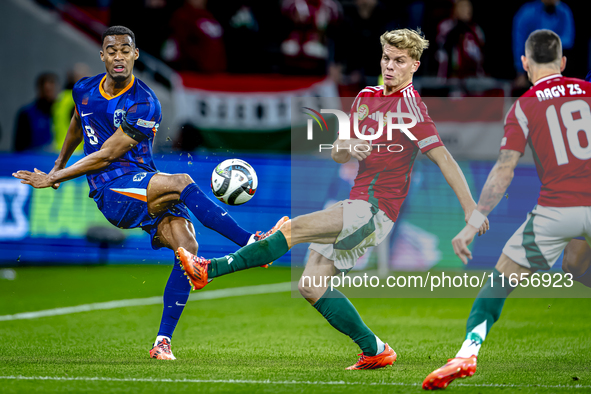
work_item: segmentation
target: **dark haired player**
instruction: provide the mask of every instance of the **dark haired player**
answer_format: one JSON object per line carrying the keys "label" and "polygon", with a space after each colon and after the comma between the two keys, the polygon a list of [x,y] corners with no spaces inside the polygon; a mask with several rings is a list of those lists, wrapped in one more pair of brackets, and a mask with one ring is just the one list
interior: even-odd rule
{"label": "dark haired player", "polygon": [[[570,241],[565,249],[563,259],[562,268],[564,271],[573,275],[573,279],[591,288],[591,246],[585,241],[584,237],[577,237]],[[585,78],[586,82],[591,82],[591,72],[590,70]]]}
{"label": "dark haired player", "polygon": [[[187,174],[166,174],[158,172],[153,160],[152,145],[162,117],[160,103],[152,90],[133,75],[134,62],[139,56],[133,31],[121,26],[107,28],[102,37],[101,60],[105,63],[106,73],[81,79],[73,88],[75,110],[62,149],[53,169],[47,174],[36,169],[32,172],[20,171],[12,175],[35,188],[59,187],[60,183],[83,175],[87,176],[90,194],[103,214],[112,224],[125,229],[139,227],[150,234],[153,249],[165,247],[176,251],[180,246],[197,254],[198,247],[189,211],[205,226],[214,230],[241,246],[266,237],[274,232],[275,228],[265,234],[251,234],[243,229],[220,207],[208,198]],[[176,259],[164,292],[164,310],[158,335],[150,354],[153,359],[175,359],[170,349],[170,340],[189,296],[191,288]],[[83,140],[85,157],[68,167],[66,165],[74,150]],[[288,219],[283,217],[278,226]]]}
{"label": "dark haired player", "polygon": [[[525,55],[521,59],[533,87],[518,99],[507,114],[499,159],[491,171],[483,188],[478,205],[466,226],[452,241],[455,252],[465,264],[472,257],[467,245],[471,243],[480,225],[503,197],[513,178],[514,170],[528,143],[532,148],[542,186],[538,202],[523,224],[507,242],[493,272],[493,279],[484,285],[474,303],[467,322],[466,337],[459,352],[442,367],[429,374],[422,384],[424,389],[444,389],[453,379],[471,376],[475,373],[478,352],[492,325],[499,319],[505,300],[514,288],[508,284],[511,276],[524,280],[537,270],[550,270],[568,243],[569,251],[575,251],[582,241],[573,239],[583,236],[591,245],[591,144],[591,110],[590,105],[591,83],[578,79],[562,77],[561,73],[566,65],[559,36],[550,30],[537,30],[531,33],[525,44]],[[590,257],[583,254],[571,259],[571,269],[575,269],[577,264],[588,266]],[[577,278],[565,277],[566,283],[575,279],[585,283],[585,276]]]}

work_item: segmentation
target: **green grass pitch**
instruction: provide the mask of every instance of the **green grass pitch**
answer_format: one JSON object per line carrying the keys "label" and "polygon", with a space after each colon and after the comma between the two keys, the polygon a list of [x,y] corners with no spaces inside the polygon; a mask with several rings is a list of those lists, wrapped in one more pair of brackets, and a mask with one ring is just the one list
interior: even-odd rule
{"label": "green grass pitch", "polygon": [[[289,292],[188,302],[172,342],[172,349],[178,360],[166,362],[149,359],[148,352],[157,332],[162,305],[139,306],[22,320],[0,321],[0,392],[5,393],[38,392],[227,392],[240,393],[263,392],[275,393],[292,392],[419,393],[421,382],[427,374],[455,355],[463,339],[465,321],[472,303],[472,299],[352,299],[367,324],[398,353],[398,361],[390,368],[367,371],[345,371],[357,358],[358,348],[348,338],[331,328],[318,312],[300,298],[292,298]],[[591,299],[508,299],[501,318],[483,345],[475,377],[454,381],[446,391],[452,393],[547,393],[591,391]],[[19,268],[15,281],[0,281],[1,315],[117,300],[161,296],[171,266],[107,266],[99,267]],[[217,279],[202,291],[290,281],[289,268],[272,267],[268,270],[254,269]],[[49,381],[38,377],[53,377]]]}

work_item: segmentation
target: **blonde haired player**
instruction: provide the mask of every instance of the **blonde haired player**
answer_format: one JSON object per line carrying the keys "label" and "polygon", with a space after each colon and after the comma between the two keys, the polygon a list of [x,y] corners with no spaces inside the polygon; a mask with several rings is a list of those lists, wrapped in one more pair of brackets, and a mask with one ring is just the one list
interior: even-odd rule
{"label": "blonde haired player", "polygon": [[[302,277],[311,279],[299,282],[299,291],[306,300],[323,315],[334,328],[351,338],[363,350],[358,361],[346,369],[373,369],[391,365],[396,359],[396,353],[367,327],[350,301],[340,292],[327,286],[323,279],[352,269],[358,258],[364,254],[368,247],[378,245],[393,228],[401,205],[408,193],[412,167],[419,150],[438,165],[457,197],[468,219],[476,206],[460,168],[442,143],[434,124],[412,83],[412,77],[420,65],[420,56],[429,43],[419,32],[407,29],[386,32],[381,38],[382,46],[381,68],[384,80],[384,85],[364,88],[355,99],[351,112],[357,112],[364,105],[365,115],[359,118],[359,130],[368,135],[378,129],[389,111],[413,114],[418,124],[409,130],[418,139],[414,142],[404,133],[394,132],[390,141],[385,133],[371,143],[362,139],[336,140],[331,155],[336,162],[344,163],[353,158],[359,160],[359,171],[349,198],[324,210],[297,217],[287,222],[275,233],[262,242],[257,242],[223,258],[207,260],[193,255],[181,248],[178,252],[183,265],[194,287],[201,288],[206,285],[208,279],[235,271],[262,265],[280,257],[296,244],[311,242],[309,258]],[[386,149],[373,149],[377,145],[399,144],[403,151],[391,152]],[[481,225],[481,232],[488,230],[488,222]],[[313,283],[321,283],[325,286],[314,287]]]}
{"label": "blonde haired player", "polygon": [[[513,178],[514,170],[528,143],[533,150],[539,177],[542,184],[538,203],[528,215],[526,220],[507,242],[493,272],[493,279],[483,286],[472,307],[467,323],[465,340],[456,357],[427,376],[423,383],[423,389],[444,389],[453,379],[471,376],[475,373],[478,352],[492,325],[499,319],[505,300],[513,289],[508,278],[516,276],[521,282],[536,271],[550,269],[568,244],[573,252],[577,252],[577,242],[572,239],[583,236],[591,243],[591,144],[591,113],[590,108],[591,82],[561,76],[566,64],[559,35],[549,30],[535,30],[527,39],[522,64],[534,86],[514,103],[506,117],[500,155],[483,188],[478,205],[466,226],[452,241],[455,252],[465,264],[472,256],[468,247],[482,222],[503,197]],[[570,269],[575,271],[577,265],[588,267],[588,254],[584,252],[570,261]],[[565,277],[565,285],[572,285],[573,275]],[[580,134],[586,134],[586,142],[580,138]]]}

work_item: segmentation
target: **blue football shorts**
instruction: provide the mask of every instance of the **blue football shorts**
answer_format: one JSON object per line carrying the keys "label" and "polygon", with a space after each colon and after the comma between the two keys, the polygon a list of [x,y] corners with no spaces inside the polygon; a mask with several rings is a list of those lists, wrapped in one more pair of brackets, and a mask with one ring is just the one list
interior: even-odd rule
{"label": "blue football shorts", "polygon": [[151,235],[152,249],[158,249],[162,247],[155,239],[159,223],[167,216],[181,217],[191,222],[189,211],[185,204],[179,203],[167,210],[155,216],[151,216],[148,212],[147,201],[147,190],[150,180],[158,172],[133,172],[114,179],[98,189],[93,196],[98,208],[109,222],[122,229],[129,229],[139,227]]}

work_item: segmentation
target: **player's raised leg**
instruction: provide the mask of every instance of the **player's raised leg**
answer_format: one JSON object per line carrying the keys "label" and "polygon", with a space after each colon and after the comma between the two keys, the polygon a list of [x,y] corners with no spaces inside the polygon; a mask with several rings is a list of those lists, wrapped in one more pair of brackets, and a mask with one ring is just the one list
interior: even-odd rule
{"label": "player's raised leg", "polygon": [[266,233],[258,235],[260,238],[257,242],[251,243],[236,252],[220,258],[215,258],[210,260],[199,257],[192,253],[182,247],[177,248],[177,254],[190,282],[194,290],[198,290],[204,287],[210,279],[245,269],[264,266],[271,263],[282,256],[290,250],[286,240],[284,233],[289,233],[291,222],[288,217],[282,217],[271,230]]}
{"label": "player's raised leg", "polygon": [[[303,297],[336,329],[351,338],[361,349],[361,356],[355,364],[346,369],[352,370],[359,369],[374,369],[392,365],[396,358],[396,353],[385,343],[380,340],[366,325],[353,305],[340,291],[325,286],[325,278],[330,277],[338,273],[333,261],[311,249],[309,258],[299,283],[298,288]],[[316,287],[312,284],[322,284]]]}
{"label": "player's raised leg", "polygon": [[219,233],[234,242],[240,246],[245,246],[254,235],[245,230],[237,224],[235,220],[221,207],[209,198],[192,179],[188,174],[170,174],[158,173],[152,177],[148,189],[147,196],[149,213],[153,215],[166,210],[182,201],[198,220],[205,226]]}
{"label": "player's raised leg", "polygon": [[178,253],[184,268],[190,279],[194,289],[201,289],[207,284],[209,279],[246,269],[261,266],[276,260],[288,252],[291,247],[296,244],[313,241],[323,243],[333,243],[342,229],[342,207],[333,207],[328,209],[297,217],[291,220],[281,219],[274,228],[279,229],[264,239],[246,246],[235,252],[221,258],[216,258],[209,260],[195,256],[189,252],[179,249]]}
{"label": "player's raised leg", "polygon": [[[167,360],[174,360],[175,358],[171,351],[171,339],[177,324],[183,311],[190,294],[191,286],[187,281],[183,271],[179,266],[179,262],[175,257],[175,262],[164,291],[163,301],[164,307],[159,331],[155,342],[149,354],[153,358]],[[158,242],[163,246],[175,250],[180,246],[197,254],[198,249],[198,245],[195,239],[195,233],[192,223],[181,217],[167,216],[159,223],[157,234]]]}
{"label": "player's raised leg", "polygon": [[448,360],[447,364],[428,375],[423,383],[423,389],[429,390],[446,388],[453,380],[474,375],[476,368],[477,357],[482,344],[493,325],[499,318],[506,299],[514,288],[508,285],[510,276],[520,278],[523,274],[529,276],[533,271],[517,264],[503,253],[493,271],[493,280],[487,280],[474,302],[466,325],[466,336],[461,348],[455,358]]}

